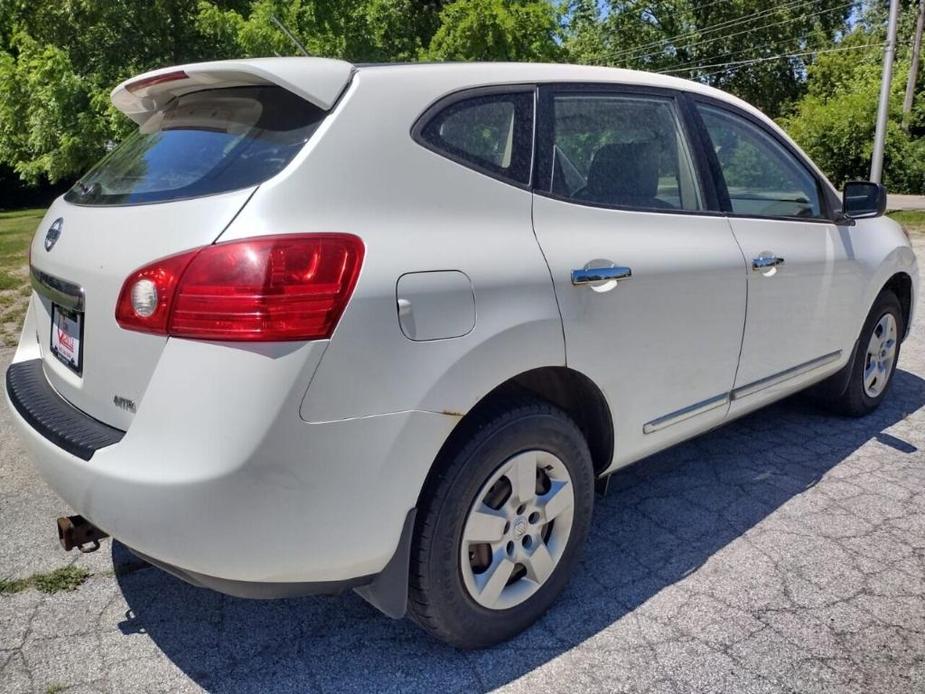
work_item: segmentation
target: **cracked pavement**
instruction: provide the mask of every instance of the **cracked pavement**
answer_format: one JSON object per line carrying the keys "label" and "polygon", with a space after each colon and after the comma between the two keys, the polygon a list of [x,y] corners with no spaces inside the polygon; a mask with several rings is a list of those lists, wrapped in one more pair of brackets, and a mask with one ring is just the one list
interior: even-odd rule
{"label": "cracked pavement", "polygon": [[[535,626],[511,642],[489,650],[463,654],[428,638],[409,621],[391,621],[354,596],[250,602],[195,588],[138,561],[117,543],[105,542],[101,551],[90,555],[64,554],[58,547],[52,520],[68,510],[41,482],[12,432],[9,413],[0,407],[0,577],[17,578],[77,562],[93,575],[76,591],[45,595],[33,589],[0,597],[0,692],[129,692],[486,691],[753,692],[924,692],[925,684],[925,321],[921,309],[912,334],[904,345],[892,391],[876,414],[856,420],[829,416],[799,398],[782,402],[615,474],[607,498],[597,497],[593,529],[581,566],[555,607]],[[917,251],[924,258],[925,238],[917,238]],[[0,352],[4,367],[12,353]]]}

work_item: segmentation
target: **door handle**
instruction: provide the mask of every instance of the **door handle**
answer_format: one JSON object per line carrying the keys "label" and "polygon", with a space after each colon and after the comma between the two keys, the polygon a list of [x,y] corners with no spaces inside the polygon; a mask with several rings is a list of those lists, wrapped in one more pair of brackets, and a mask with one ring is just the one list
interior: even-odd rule
{"label": "door handle", "polygon": [[752,260],[752,269],[755,271],[761,271],[776,267],[784,264],[785,260],[783,258],[771,255],[762,254]]}
{"label": "door handle", "polygon": [[573,269],[571,272],[571,283],[576,286],[601,282],[618,281],[632,278],[632,271],[630,267],[616,266],[608,266],[606,267],[592,267],[580,269]]}

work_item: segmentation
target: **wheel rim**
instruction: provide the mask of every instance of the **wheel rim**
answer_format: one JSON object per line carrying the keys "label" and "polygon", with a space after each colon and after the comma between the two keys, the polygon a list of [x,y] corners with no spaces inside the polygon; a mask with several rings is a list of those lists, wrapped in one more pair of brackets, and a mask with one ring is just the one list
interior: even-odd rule
{"label": "wheel rim", "polygon": [[868,343],[864,366],[863,383],[865,393],[870,397],[875,398],[883,392],[889,381],[895,359],[897,342],[897,323],[892,313],[886,313],[879,320],[874,328]]}
{"label": "wheel rim", "polygon": [[503,463],[480,489],[464,524],[460,552],[463,581],[471,597],[481,606],[495,610],[507,609],[527,600],[548,580],[565,551],[571,531],[574,512],[574,495],[572,482],[566,466],[559,458],[546,451],[530,450],[514,456]]}

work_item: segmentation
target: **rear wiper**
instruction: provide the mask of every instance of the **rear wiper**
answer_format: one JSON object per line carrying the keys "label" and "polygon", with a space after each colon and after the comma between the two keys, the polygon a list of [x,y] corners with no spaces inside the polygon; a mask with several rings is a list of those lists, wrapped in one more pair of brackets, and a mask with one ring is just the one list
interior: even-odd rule
{"label": "rear wiper", "polygon": [[98,196],[101,191],[101,187],[99,183],[95,182],[89,185],[84,184],[82,181],[78,181],[75,186],[78,190],[80,199],[83,200],[94,198]]}

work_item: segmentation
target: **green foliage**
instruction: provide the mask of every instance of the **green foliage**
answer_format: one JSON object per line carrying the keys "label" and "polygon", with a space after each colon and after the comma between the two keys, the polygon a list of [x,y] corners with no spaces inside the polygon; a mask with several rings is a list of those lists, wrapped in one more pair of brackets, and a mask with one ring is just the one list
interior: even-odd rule
{"label": "green foliage", "polygon": [[18,34],[14,40],[18,55],[0,54],[0,160],[12,163],[16,172],[26,181],[37,181],[43,173],[53,182],[78,170],[98,156],[100,140],[105,134],[108,105],[91,85],[77,74],[66,52],[52,45],[42,45],[26,34]]}
{"label": "green foliage", "polygon": [[61,591],[73,591],[83,584],[90,575],[89,571],[82,566],[70,565],[45,574],[37,574],[32,577],[31,582],[38,591],[45,593],[53,593]]}
{"label": "green foliage", "polygon": [[[790,114],[780,119],[781,124],[839,188],[847,180],[867,178],[869,174],[881,78],[882,56],[879,48],[872,48],[822,54],[809,70],[807,95],[794,106]],[[884,163],[884,183],[891,192],[925,193],[925,106],[920,95],[911,115],[908,131],[903,129],[901,108],[909,67],[908,56],[902,54],[895,65],[890,92],[890,104]],[[839,44],[843,47],[865,46],[882,40],[882,29],[860,25]]]}
{"label": "green foliage", "polygon": [[17,593],[27,589],[30,583],[28,579],[18,579],[0,578],[0,595]]}
{"label": "green foliage", "polygon": [[440,26],[423,57],[433,60],[529,61],[552,62],[561,58],[561,51],[555,39],[559,28],[558,15],[553,5],[546,0],[523,1],[513,0],[456,0],[445,6],[440,15]]}
{"label": "green foliage", "polygon": [[[27,251],[29,244],[44,213],[42,209],[29,209],[12,212],[0,212],[0,345],[15,346],[18,342],[23,320],[31,293],[27,263]],[[9,585],[0,579],[0,592],[9,589]]]}
{"label": "green foliage", "polygon": [[19,592],[32,587],[44,593],[53,593],[61,591],[73,591],[83,584],[91,574],[84,566],[70,565],[45,573],[35,574],[28,578],[22,579],[0,579],[0,594],[9,594]]}
{"label": "green foliage", "polygon": [[925,233],[925,211],[907,210],[905,211],[897,211],[888,213],[888,216],[901,225],[909,232],[915,234],[921,234]]}
{"label": "green foliage", "polygon": [[[806,82],[802,79],[809,57],[778,59],[781,54],[802,53],[827,45],[845,25],[850,9],[843,0],[790,0],[784,3],[772,3],[765,0],[732,0],[706,3],[693,0],[653,0],[642,3],[631,0],[571,0],[565,47],[570,62],[598,64],[654,71],[670,71],[679,76],[700,80],[734,93],[774,115],[803,93]],[[740,62],[762,60],[744,65]]]}
{"label": "green foliage", "polygon": [[[782,122],[836,182],[868,174],[885,19],[885,2],[865,2],[855,14],[844,0],[735,0],[703,2],[691,0],[325,0],[0,0],[0,182],[12,172],[27,183],[71,181],[135,127],[109,104],[109,91],[122,80],[151,69],[201,60],[297,54],[297,49],[271,19],[279,17],[311,54],[360,62],[455,60],[567,61],[667,72],[717,86],[752,102]],[[917,3],[905,0],[901,17],[899,51],[888,140],[885,181],[895,190],[925,191],[925,113],[917,107],[906,131],[900,128],[899,106]],[[745,161],[737,168],[746,171],[753,165]]]}

